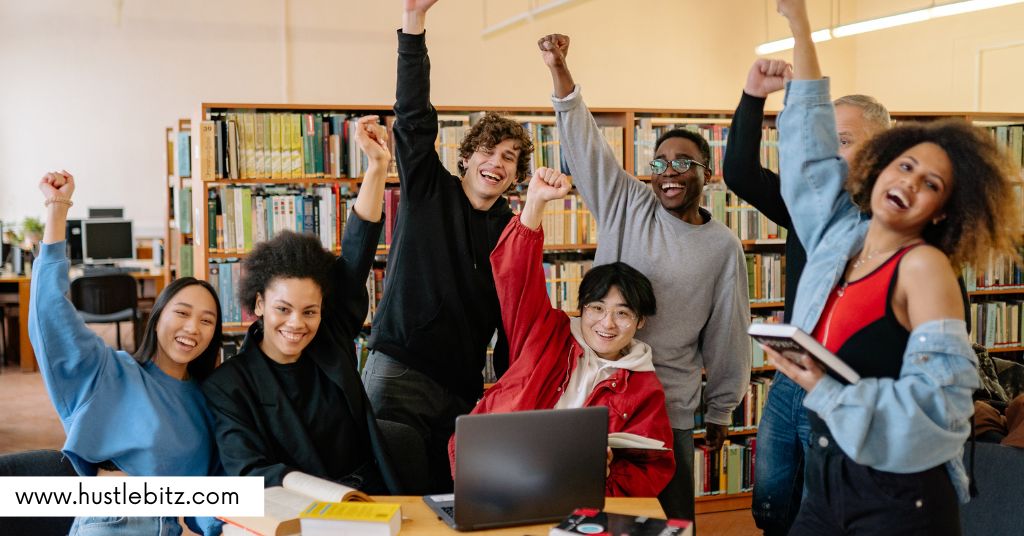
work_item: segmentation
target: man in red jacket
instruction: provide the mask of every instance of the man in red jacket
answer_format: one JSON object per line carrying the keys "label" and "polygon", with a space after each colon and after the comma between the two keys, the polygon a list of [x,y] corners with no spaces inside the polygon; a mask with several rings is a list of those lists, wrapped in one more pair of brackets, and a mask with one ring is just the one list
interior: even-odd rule
{"label": "man in red jacket", "polygon": [[[672,433],[665,406],[664,390],[654,371],[650,346],[633,338],[657,308],[649,279],[626,263],[618,262],[593,268],[581,281],[579,303],[583,304],[581,318],[570,318],[566,313],[551,306],[547,293],[543,265],[543,233],[540,226],[546,201],[564,198],[571,187],[568,177],[551,169],[538,168],[530,183],[530,192],[521,215],[510,220],[490,258],[501,309],[503,326],[509,340],[510,368],[476,405],[473,414],[543,409],[605,406],[609,408],[609,432],[627,432],[661,441],[668,450],[614,450],[610,455],[606,495],[656,497],[673,476],[675,464],[671,449]],[[454,468],[454,437],[449,444],[449,454]]]}

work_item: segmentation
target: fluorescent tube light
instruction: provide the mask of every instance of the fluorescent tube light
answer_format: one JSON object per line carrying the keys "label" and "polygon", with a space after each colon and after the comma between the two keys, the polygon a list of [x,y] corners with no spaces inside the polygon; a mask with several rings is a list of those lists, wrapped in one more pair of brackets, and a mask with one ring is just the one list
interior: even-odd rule
{"label": "fluorescent tube light", "polygon": [[[792,37],[765,43],[756,47],[755,52],[759,55],[764,55],[782,51],[792,49],[794,45],[795,40]],[[821,42],[830,40],[832,35],[829,29],[822,29],[812,33],[812,42]]]}
{"label": "fluorescent tube light", "polygon": [[[815,42],[825,41],[831,38],[839,38],[899,26],[926,21],[934,18],[938,18],[1016,4],[1024,3],[1024,0],[964,0],[957,2],[879,18],[853,23],[815,32],[811,35]],[[758,55],[763,55],[791,49],[794,43],[793,38],[788,38],[761,44],[754,49]]]}
{"label": "fluorescent tube light", "polygon": [[878,18],[836,27],[832,32],[835,37],[842,37],[884,29],[929,20],[931,16],[930,8],[884,17]]}

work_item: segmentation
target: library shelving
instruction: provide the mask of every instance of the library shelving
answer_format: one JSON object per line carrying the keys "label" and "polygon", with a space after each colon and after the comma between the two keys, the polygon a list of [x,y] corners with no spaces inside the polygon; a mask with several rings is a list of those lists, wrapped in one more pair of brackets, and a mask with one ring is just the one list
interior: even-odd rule
{"label": "library shelving", "polygon": [[165,128],[166,144],[166,182],[165,186],[167,218],[164,233],[164,271],[165,285],[175,278],[192,275],[192,251],[191,176],[190,166],[191,162],[191,130],[190,119],[178,119],[176,126]]}
{"label": "library shelving", "polygon": [[[390,105],[330,105],[203,103],[187,123],[179,122],[179,131],[191,129],[192,151],[191,187],[193,264],[195,277],[210,278],[210,266],[223,267],[244,256],[256,238],[272,235],[275,223],[300,230],[334,229],[326,233],[324,245],[336,250],[344,217],[339,204],[359,187],[362,160],[347,139],[347,120],[366,114],[378,114],[388,126],[394,120]],[[701,131],[711,143],[713,182],[721,182],[721,168],[732,110],[709,110],[626,108],[596,108],[590,109],[624,168],[642,180],[650,180],[648,166],[658,134],[673,126]],[[752,316],[763,321],[781,321],[784,291],[784,231],[719,184],[705,194],[705,207],[736,232],[747,254]],[[548,284],[553,306],[577,312],[576,293],[580,280],[590,265],[597,244],[596,227],[579,198],[548,209],[545,219]],[[754,357],[750,390],[737,410],[723,457],[744,467],[743,480],[729,479],[729,492],[697,493],[697,513],[750,508],[750,445],[774,369]],[[554,117],[551,107],[438,106],[439,118],[438,152],[447,168],[454,172],[458,144],[476,114],[494,110],[520,121],[533,136],[536,148],[533,164],[563,168]],[[291,196],[302,205],[330,192],[336,208],[329,219],[309,223],[303,218],[275,222],[272,208],[262,236],[255,222],[227,223],[220,197],[226,202],[240,201],[244,214],[251,214],[254,197]],[[1021,164],[1024,158],[1024,114],[928,113],[892,113],[897,121],[960,117],[989,128]],[[991,308],[1001,321],[1021,317],[1011,312],[1024,298],[1024,283],[1014,288],[980,287],[969,294],[977,309]],[[776,113],[767,112],[765,121],[761,155],[764,166],[778,170],[777,133],[773,127]],[[389,237],[378,251],[381,261],[370,276],[371,311],[382,290]],[[1019,336],[991,348],[993,352],[1024,352]],[[529,186],[508,197],[515,210]],[[244,329],[246,322],[226,323],[227,329]],[[980,305],[991,299],[1005,299],[1001,306]],[[698,429],[695,434],[699,447],[703,437]],[[325,206],[317,205],[323,220]],[[390,210],[385,200],[385,218]]]}

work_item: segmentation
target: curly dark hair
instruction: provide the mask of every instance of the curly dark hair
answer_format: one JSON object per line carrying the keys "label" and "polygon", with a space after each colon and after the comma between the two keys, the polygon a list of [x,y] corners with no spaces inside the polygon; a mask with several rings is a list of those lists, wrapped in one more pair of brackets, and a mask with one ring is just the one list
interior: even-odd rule
{"label": "curly dark hair", "polygon": [[879,133],[863,144],[851,165],[845,188],[863,213],[870,215],[871,193],[880,173],[904,152],[921,143],[934,143],[945,151],[954,169],[952,190],[944,208],[946,217],[937,224],[929,223],[923,232],[923,239],[943,251],[950,259],[954,267],[970,264],[976,267],[987,262],[991,253],[1019,258],[1016,247],[1020,240],[1020,215],[1015,206],[1014,182],[1019,184],[1017,168],[987,132],[960,119],[945,119],[929,123],[910,123]]}
{"label": "curly dark hair", "polygon": [[249,312],[254,312],[256,303],[257,294],[264,294],[267,287],[277,278],[311,279],[320,288],[322,295],[326,296],[331,290],[331,269],[336,259],[334,255],[324,249],[319,239],[312,234],[300,234],[284,230],[272,239],[257,244],[243,262],[241,282],[238,287],[238,298],[242,306]]}
{"label": "curly dark hair", "polygon": [[528,177],[531,157],[534,150],[534,146],[528,133],[520,123],[493,112],[486,112],[484,116],[473,125],[460,144],[459,149],[460,160],[458,164],[459,176],[464,177],[466,170],[460,159],[468,159],[478,148],[491,148],[508,139],[514,140],[519,151],[515,180],[513,184],[517,184]]}

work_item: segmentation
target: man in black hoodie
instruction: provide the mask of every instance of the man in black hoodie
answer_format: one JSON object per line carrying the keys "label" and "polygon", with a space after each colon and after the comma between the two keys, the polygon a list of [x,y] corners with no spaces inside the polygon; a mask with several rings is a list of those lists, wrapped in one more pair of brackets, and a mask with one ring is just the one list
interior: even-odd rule
{"label": "man in black hoodie", "polygon": [[494,354],[495,368],[500,371],[508,366],[507,346],[500,328],[500,310],[488,257],[513,213],[502,194],[527,176],[533,146],[527,133],[517,122],[489,113],[472,127],[460,146],[459,178],[445,170],[434,146],[438,130],[437,114],[429,100],[429,61],[425,44],[424,15],[437,0],[406,0],[402,28],[398,34],[399,50],[394,132],[401,191],[398,217],[388,263],[384,294],[374,319],[370,342],[371,352],[362,378],[378,418],[405,423],[419,431],[426,441],[431,482],[421,492],[438,493],[452,490],[446,443],[454,431],[455,417],[470,412],[481,394],[487,345],[498,329],[498,342]]}

